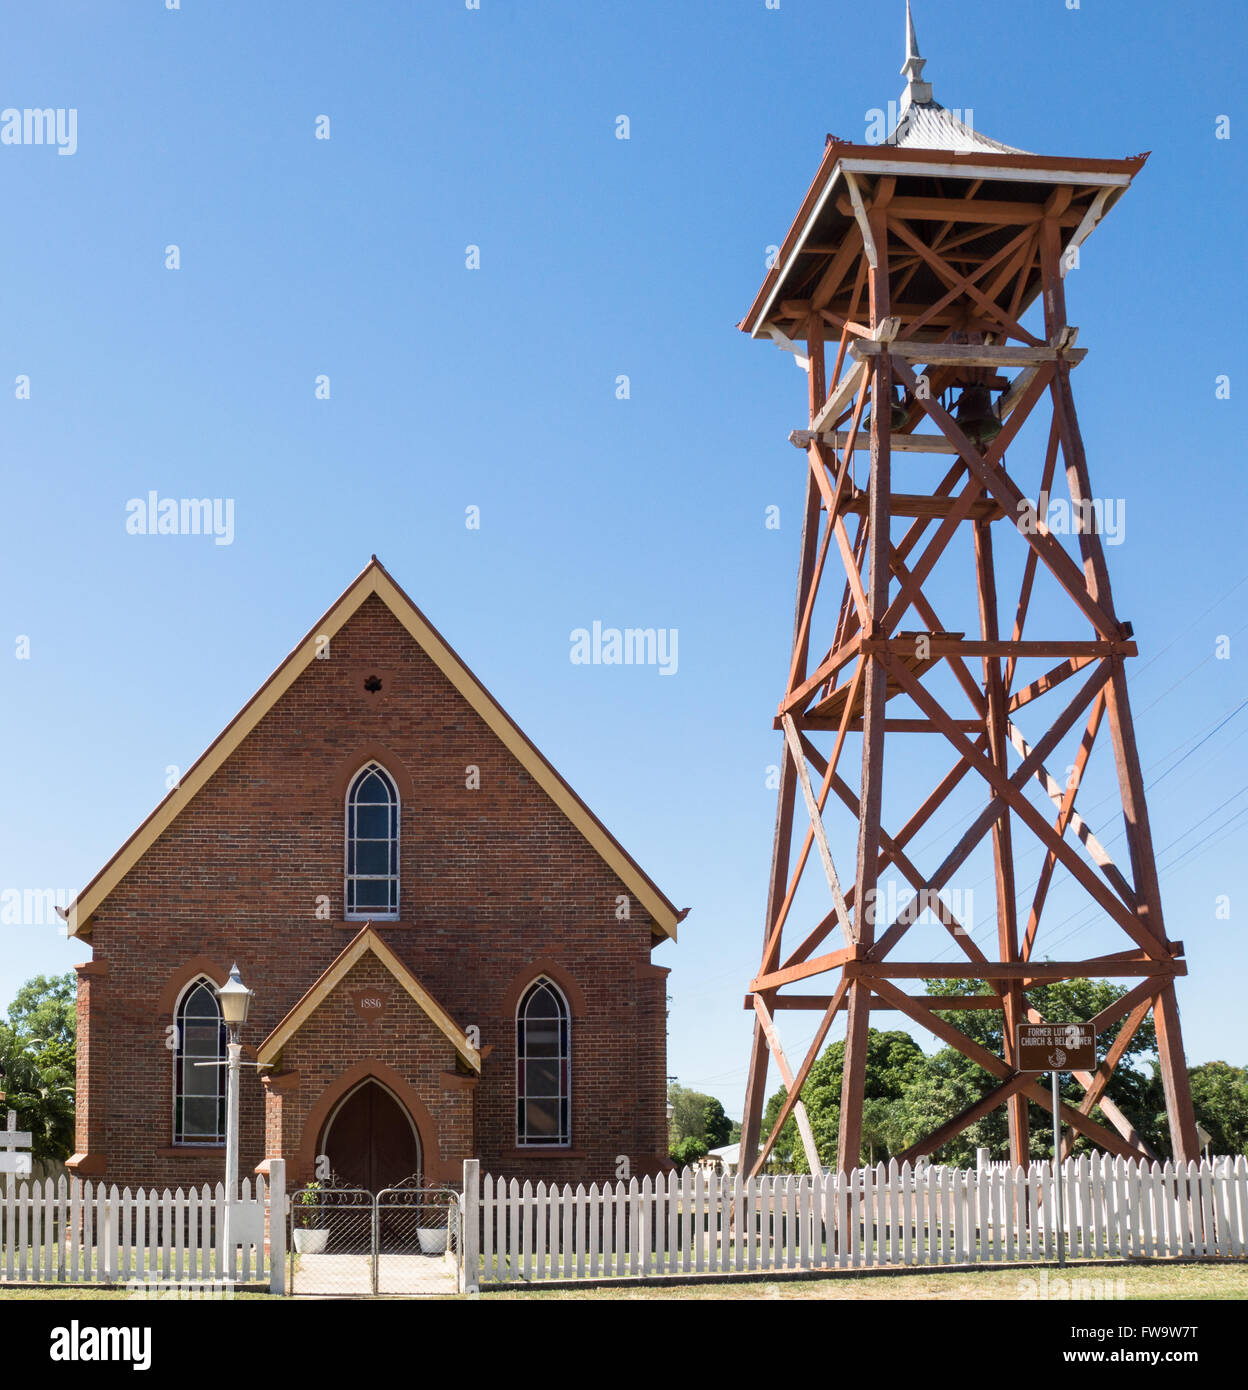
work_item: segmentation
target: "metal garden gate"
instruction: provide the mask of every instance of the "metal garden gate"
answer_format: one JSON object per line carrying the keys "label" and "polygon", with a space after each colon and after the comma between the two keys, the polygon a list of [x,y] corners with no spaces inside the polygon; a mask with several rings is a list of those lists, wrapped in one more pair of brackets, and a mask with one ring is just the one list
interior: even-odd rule
{"label": "metal garden gate", "polygon": [[339,1297],[453,1295],[463,1290],[460,1195],[453,1189],[402,1184],[374,1194],[361,1188],[325,1188],[313,1184],[292,1194],[289,1293],[304,1296]]}

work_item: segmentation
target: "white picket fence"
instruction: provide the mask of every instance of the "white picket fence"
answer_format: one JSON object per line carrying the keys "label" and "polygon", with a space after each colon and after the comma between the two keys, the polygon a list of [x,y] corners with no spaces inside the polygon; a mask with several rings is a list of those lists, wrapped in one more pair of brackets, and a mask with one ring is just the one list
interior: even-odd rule
{"label": "white picket fence", "polygon": [[[532,1281],[744,1274],[753,1272],[1045,1261],[1057,1257],[1053,1171],[1047,1162],[1018,1171],[994,1164],[978,1172],[891,1163],[840,1176],[729,1178],[701,1169],[599,1186],[481,1179],[476,1159],[464,1164],[463,1243],[465,1287]],[[121,1284],[134,1287],[221,1286],[228,1274],[223,1227],[224,1187],[154,1192],[61,1178],[0,1188],[0,1282]],[[1243,1157],[1182,1165],[1133,1162],[1096,1155],[1063,1164],[1063,1224],[1070,1259],[1243,1258],[1248,1254],[1248,1160]],[[269,1183],[244,1181],[232,1214],[236,1283],[268,1283],[273,1292],[285,1292],[286,1197],[284,1163],[272,1161]]]}
{"label": "white picket fence", "polygon": [[[895,1163],[856,1170],[846,1180],[834,1175],[745,1179],[690,1169],[668,1175],[588,1187],[479,1178],[475,1161],[465,1164],[464,1237],[466,1287],[511,1282],[775,1271],[1042,1261],[1057,1258],[1054,1175],[1047,1161],[1019,1170],[995,1166],[981,1172]],[[1241,1156],[1184,1165],[1137,1162],[1097,1155],[1068,1160],[1063,1166],[1064,1248],[1069,1259],[1244,1257],[1248,1246],[1248,1160]]]}
{"label": "white picket fence", "polygon": [[[225,1287],[228,1276],[224,1224],[225,1186],[152,1191],[62,1177],[44,1182],[0,1183],[0,1282],[121,1284],[158,1290],[170,1286]],[[234,1283],[273,1283],[276,1292],[284,1289],[285,1221],[280,1215],[272,1224],[266,1220],[270,1198],[279,1213],[285,1210],[284,1165],[273,1163],[268,1188],[263,1177],[243,1181],[231,1215],[230,1235],[235,1248]]]}

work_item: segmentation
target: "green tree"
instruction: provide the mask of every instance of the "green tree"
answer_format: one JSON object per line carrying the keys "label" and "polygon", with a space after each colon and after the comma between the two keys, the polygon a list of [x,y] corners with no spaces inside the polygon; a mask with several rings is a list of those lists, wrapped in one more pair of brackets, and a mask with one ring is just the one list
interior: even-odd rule
{"label": "green tree", "polygon": [[[904,1116],[899,1105],[914,1075],[924,1065],[924,1053],[905,1032],[869,1029],[864,1096],[864,1124],[860,1161],[871,1163],[888,1159],[897,1149]],[[845,1045],[842,1039],[831,1044],[812,1066],[802,1093],[821,1165],[829,1168],[836,1160]],[[806,1172],[810,1168],[792,1115],[778,1137],[774,1151],[779,1164],[788,1159],[795,1172]],[[762,1135],[766,1139],[774,1126],[787,1092],[782,1087],[770,1097],[763,1116]]]}
{"label": "green tree", "polygon": [[721,1147],[731,1142],[733,1123],[726,1115],[721,1102],[713,1097],[708,1097],[704,1112],[705,1137],[709,1148]]}
{"label": "green tree", "polygon": [[1130,1117],[1137,1131],[1153,1151],[1166,1158],[1171,1155],[1167,1111],[1159,1061],[1154,1057],[1149,1063],[1147,1072],[1138,1074],[1140,1096],[1136,1105],[1130,1110]]}
{"label": "green tree", "polygon": [[707,1151],[731,1142],[733,1123],[726,1115],[721,1102],[716,1098],[681,1086],[674,1082],[668,1086],[668,1103],[674,1108],[669,1127],[669,1144],[674,1145],[685,1139],[696,1139],[705,1145]]}
{"label": "green tree", "polygon": [[[998,1084],[997,1079],[970,1061],[954,1048],[947,1047],[924,1059],[922,1066],[915,1071],[898,1106],[902,1117],[900,1151],[910,1147],[979,1100]],[[932,1154],[934,1161],[973,1168],[978,1147],[986,1147],[995,1155],[1004,1156],[1008,1149],[1008,1130],[1005,1109],[997,1107]]]}
{"label": "green tree", "polygon": [[76,975],[71,971],[56,977],[36,976],[21,986],[7,1012],[9,1025],[17,1032],[57,1041],[72,1047],[76,1038]]}
{"label": "green tree", "polygon": [[31,1131],[32,1153],[36,1158],[63,1159],[71,1154],[74,1135],[74,1095],[73,1074],[56,1063],[49,1064],[29,1041],[21,1038],[8,1026],[0,1024],[0,1088],[5,1098],[0,1103],[0,1113],[11,1108],[17,1111],[18,1129]]}
{"label": "green tree", "polygon": [[669,1157],[680,1167],[684,1167],[694,1163],[709,1152],[708,1147],[704,1140],[693,1137],[687,1137],[676,1142],[669,1148]]}
{"label": "green tree", "polygon": [[50,977],[39,975],[26,982],[18,991],[8,1010],[8,1023],[13,1032],[28,1043],[37,1042],[42,1065],[56,1065],[68,1072],[71,1080],[75,1069],[77,1012],[75,975],[72,971],[60,976]]}
{"label": "green tree", "polygon": [[1210,1149],[1213,1154],[1248,1154],[1248,1068],[1234,1066],[1222,1061],[1212,1061],[1190,1069],[1189,1074],[1196,1118],[1211,1135]]}
{"label": "green tree", "polygon": [[8,1025],[0,1025],[0,1064],[4,1071],[0,1087],[6,1094],[0,1110],[12,1108],[18,1112],[18,1128],[32,1132],[32,1152],[36,1158],[65,1159],[72,1151],[74,1135],[74,1087],[76,1052],[76,981],[73,973],[55,977],[36,976],[21,987],[8,1010]]}

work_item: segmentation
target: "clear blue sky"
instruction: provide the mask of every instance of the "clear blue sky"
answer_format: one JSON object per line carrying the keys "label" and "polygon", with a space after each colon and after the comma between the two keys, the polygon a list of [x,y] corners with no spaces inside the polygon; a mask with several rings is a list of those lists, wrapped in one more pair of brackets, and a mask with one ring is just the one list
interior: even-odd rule
{"label": "clear blue sky", "polygon": [[[512,0],[267,4],[225,0],[49,0],[3,6],[0,106],[76,108],[78,151],[0,144],[0,447],[5,505],[0,562],[1,888],[81,888],[163,794],[166,765],[188,766],[375,551],[586,800],[690,917],[655,959],[672,967],[670,1070],[739,1114],[750,1031],[741,996],[757,962],[775,801],[764,780],[780,749],[770,722],[787,663],[803,463],[785,436],[803,422],[805,383],[786,355],[735,332],[818,164],[826,131],[862,140],[868,111],[900,96],[904,5],[762,0]],[[1097,494],[1128,499],[1126,542],[1109,552],[1119,607],[1141,644],[1133,690],[1149,780],[1191,753],[1151,794],[1170,935],[1185,940],[1192,973],[1180,990],[1190,1060],[1245,1059],[1245,811],[1248,805],[1248,711],[1196,746],[1245,697],[1244,414],[1239,352],[1244,310],[1243,5],[1049,0],[918,0],[915,19],[937,97],[1001,140],[1039,153],[1153,157],[1067,281],[1070,313],[1091,353],[1075,383]],[[593,623],[679,629],[679,672],[571,664],[569,631]],[[234,498],[234,542],[126,534],[125,501],[148,494]],[[86,949],[30,924],[0,927],[0,1003],[32,973],[67,969]],[[902,813],[929,789],[899,768],[892,786]],[[1215,400],[1217,374],[1232,374],[1232,399]],[[1231,634],[1231,660],[1213,658],[1217,635]],[[316,375],[330,375],[331,400],[314,399]],[[779,532],[763,527],[768,504],[782,508]],[[1222,113],[1234,119],[1230,141],[1213,138]],[[1230,895],[1230,921],[1215,919],[1216,895]]]}

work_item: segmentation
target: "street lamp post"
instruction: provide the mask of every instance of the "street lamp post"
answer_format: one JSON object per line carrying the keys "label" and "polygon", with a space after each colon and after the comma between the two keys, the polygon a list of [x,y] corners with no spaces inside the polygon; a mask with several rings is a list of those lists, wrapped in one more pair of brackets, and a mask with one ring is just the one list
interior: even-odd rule
{"label": "street lamp post", "polygon": [[227,1055],[225,1200],[223,1218],[223,1242],[226,1253],[226,1278],[232,1282],[236,1273],[236,1253],[233,1236],[233,1210],[238,1197],[239,1133],[239,1083],[241,1060],[240,1031],[246,1020],[253,994],[241,981],[237,963],[233,963],[228,981],[217,991],[228,1036]]}

